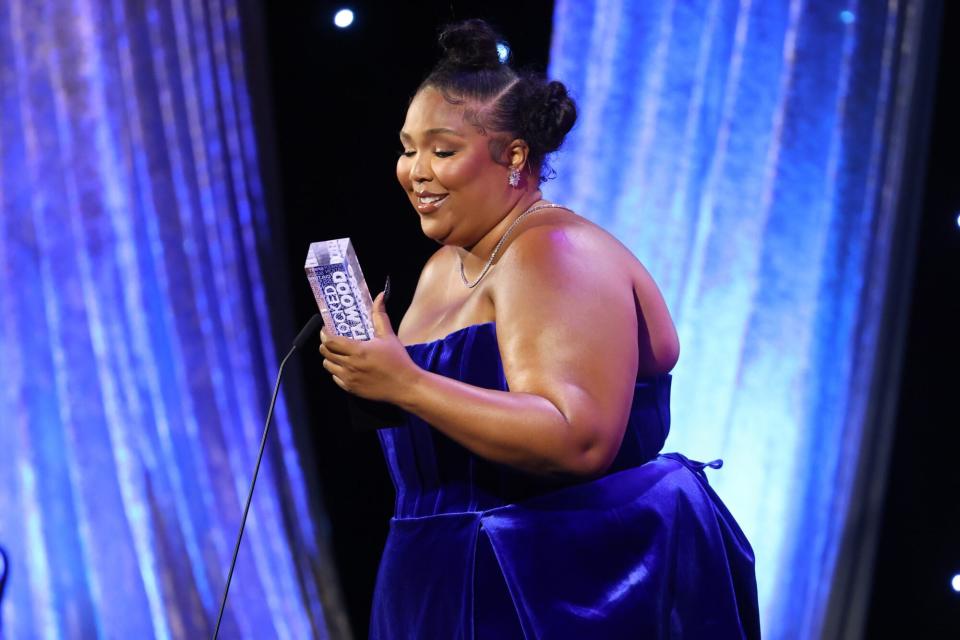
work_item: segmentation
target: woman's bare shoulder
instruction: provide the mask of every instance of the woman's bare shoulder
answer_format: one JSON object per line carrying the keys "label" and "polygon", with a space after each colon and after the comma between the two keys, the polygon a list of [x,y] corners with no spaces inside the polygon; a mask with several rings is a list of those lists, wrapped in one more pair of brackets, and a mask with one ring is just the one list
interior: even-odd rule
{"label": "woman's bare shoulder", "polygon": [[[636,315],[641,344],[640,363],[641,373],[658,373],[671,370],[679,356],[679,344],[674,324],[658,286],[641,261],[616,237],[598,225],[578,215],[569,212],[565,215],[544,217],[518,235],[508,253],[512,264],[503,271],[523,275],[524,279],[536,278],[542,283],[556,288],[567,296],[581,301],[610,300],[626,294],[630,306],[613,305],[625,314]],[[615,307],[607,306],[609,312]]]}
{"label": "woman's bare shoulder", "polygon": [[[625,268],[626,257],[610,235],[591,222],[569,211],[561,210],[528,220],[504,249],[498,268],[498,278],[492,292],[495,307],[499,298],[513,297],[516,291],[524,292],[520,299],[534,294],[568,301],[574,298],[585,300],[606,300],[621,298],[629,302],[630,270]],[[543,308],[529,311],[534,316]]]}
{"label": "woman's bare shoulder", "polygon": [[524,229],[513,238],[503,252],[503,261],[514,260],[534,269],[539,261],[547,268],[559,261],[569,261],[586,265],[591,269],[602,269],[608,265],[614,266],[623,273],[624,266],[640,264],[626,246],[602,227],[572,211],[563,209],[540,217],[525,224]]}

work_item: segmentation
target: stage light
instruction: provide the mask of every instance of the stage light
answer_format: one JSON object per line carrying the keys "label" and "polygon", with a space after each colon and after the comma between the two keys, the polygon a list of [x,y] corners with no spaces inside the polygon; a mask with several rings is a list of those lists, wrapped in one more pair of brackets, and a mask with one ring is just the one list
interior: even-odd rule
{"label": "stage light", "polygon": [[958,213],[956,218],[956,222],[959,229],[960,227],[960,213]]}
{"label": "stage light", "polygon": [[501,41],[497,46],[498,57],[501,64],[505,63],[509,57],[510,53],[510,47]]}
{"label": "stage light", "polygon": [[352,10],[344,8],[337,11],[334,17],[334,24],[340,28],[346,28],[353,24],[354,20],[354,13]]}
{"label": "stage light", "polygon": [[951,584],[952,588],[955,592],[960,593],[960,574],[956,574],[952,577]]}
{"label": "stage light", "polygon": [[853,12],[848,10],[840,11],[839,17],[841,21],[845,24],[852,24],[855,20],[856,16]]}

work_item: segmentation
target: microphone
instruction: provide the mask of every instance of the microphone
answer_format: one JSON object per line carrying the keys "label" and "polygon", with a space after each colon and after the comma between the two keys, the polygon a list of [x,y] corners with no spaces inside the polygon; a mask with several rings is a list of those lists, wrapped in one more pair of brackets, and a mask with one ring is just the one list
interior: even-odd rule
{"label": "microphone", "polygon": [[288,359],[315,334],[323,322],[320,314],[314,314],[294,339],[292,346],[280,364],[272,397],[269,407],[251,483],[245,505],[221,602],[213,639],[217,640],[228,594],[252,497],[266,443],[271,420],[285,365]]}
{"label": "microphone", "polygon": [[290,353],[304,345],[306,341],[310,339],[318,330],[322,324],[323,320],[320,314],[314,314],[294,339]]}

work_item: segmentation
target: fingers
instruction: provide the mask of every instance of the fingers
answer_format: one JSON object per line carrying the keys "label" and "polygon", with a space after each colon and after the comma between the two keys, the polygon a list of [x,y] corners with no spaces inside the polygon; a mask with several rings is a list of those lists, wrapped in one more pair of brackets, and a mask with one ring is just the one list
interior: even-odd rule
{"label": "fingers", "polygon": [[347,370],[345,366],[326,358],[322,362],[322,366],[330,373],[334,376],[333,377],[341,382],[346,375]]}
{"label": "fingers", "polygon": [[377,295],[373,302],[372,313],[372,320],[374,327],[376,337],[382,337],[395,334],[394,333],[390,319],[386,311],[385,304],[386,290]]}
{"label": "fingers", "polygon": [[358,346],[354,340],[340,336],[329,334],[325,327],[320,330],[321,345],[326,347],[331,353],[344,355],[348,356],[353,355],[357,352]]}
{"label": "fingers", "polygon": [[319,350],[320,354],[326,359],[340,366],[347,366],[349,355],[339,354],[331,351],[326,344],[321,343]]}

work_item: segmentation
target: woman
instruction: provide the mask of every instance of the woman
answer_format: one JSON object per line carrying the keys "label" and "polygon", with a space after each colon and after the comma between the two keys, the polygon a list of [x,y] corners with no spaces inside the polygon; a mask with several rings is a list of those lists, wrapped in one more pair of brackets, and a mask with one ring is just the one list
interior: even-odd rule
{"label": "woman", "polygon": [[418,214],[423,233],[443,245],[424,266],[412,303],[395,335],[384,311],[383,292],[374,301],[376,339],[362,343],[321,333],[324,365],[339,386],[360,397],[393,403],[406,411],[406,423],[379,432],[397,492],[396,512],[381,563],[372,616],[372,638],[552,638],[755,637],[759,635],[752,550],[733,520],[707,485],[701,466],[675,454],[657,456],[668,430],[669,374],[679,355],[677,335],[655,282],[627,249],[602,229],[540,195],[546,156],[557,149],[576,119],[576,109],[562,84],[515,72],[497,59],[497,35],[481,20],[450,26],[439,38],[445,56],[417,90],[403,123],[397,177]]}

